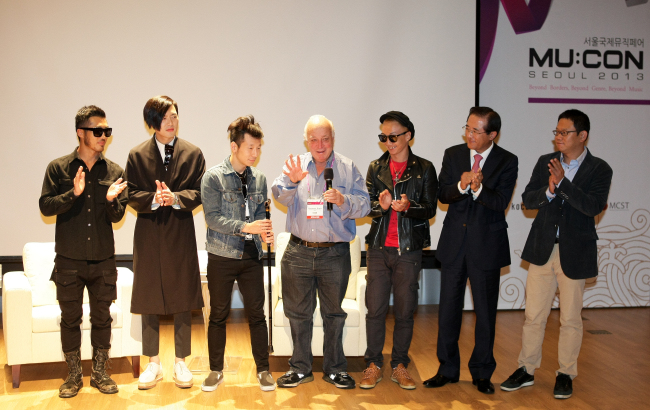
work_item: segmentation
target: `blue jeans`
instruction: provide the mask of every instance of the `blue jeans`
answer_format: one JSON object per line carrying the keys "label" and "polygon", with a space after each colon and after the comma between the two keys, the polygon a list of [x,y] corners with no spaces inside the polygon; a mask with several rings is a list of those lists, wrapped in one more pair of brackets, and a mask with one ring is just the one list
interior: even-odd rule
{"label": "blue jeans", "polygon": [[383,352],[386,330],[386,319],[389,306],[391,287],[394,295],[394,304],[393,309],[395,318],[391,367],[395,368],[402,363],[406,368],[410,362],[408,355],[413,333],[414,313],[417,307],[419,286],[418,281],[419,273],[421,269],[422,251],[404,252],[399,256],[397,248],[376,249],[369,248],[367,252],[367,267],[368,265],[366,296],[366,304],[368,311],[366,318],[367,347],[364,358],[367,365],[374,362],[377,367],[383,367]]}
{"label": "blue jeans", "polygon": [[293,354],[289,361],[290,369],[297,373],[306,374],[312,371],[313,357],[311,347],[313,328],[313,317],[316,306],[317,290],[319,299],[324,331],[323,356],[323,371],[327,374],[347,371],[347,362],[343,352],[342,333],[347,314],[341,307],[346,291],[351,270],[350,249],[348,242],[340,243],[328,248],[309,248],[289,241],[281,262],[282,279],[282,294],[284,305],[284,311],[290,322],[293,345]]}

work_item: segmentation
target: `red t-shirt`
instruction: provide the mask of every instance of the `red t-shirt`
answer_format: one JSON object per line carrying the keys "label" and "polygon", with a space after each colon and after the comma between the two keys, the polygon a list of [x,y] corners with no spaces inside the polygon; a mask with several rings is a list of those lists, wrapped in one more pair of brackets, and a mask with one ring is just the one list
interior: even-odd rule
{"label": "red t-shirt", "polygon": [[[385,242],[385,247],[392,247],[399,248],[397,217],[397,213],[391,209],[389,209],[390,214],[390,218],[388,230]],[[407,161],[399,163],[391,161],[389,161],[389,166],[394,186],[396,182],[396,174],[396,170],[401,178],[406,167]]]}

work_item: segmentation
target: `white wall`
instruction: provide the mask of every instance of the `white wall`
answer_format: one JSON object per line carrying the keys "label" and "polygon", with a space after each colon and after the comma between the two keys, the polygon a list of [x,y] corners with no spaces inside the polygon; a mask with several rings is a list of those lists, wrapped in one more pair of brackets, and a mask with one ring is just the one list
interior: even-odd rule
{"label": "white wall", "polygon": [[[475,1],[330,1],[326,2],[286,1],[91,1],[69,0],[64,2],[0,1],[0,94],[3,100],[0,116],[3,138],[0,160],[5,200],[0,201],[0,255],[20,255],[27,241],[54,241],[54,218],[42,217],[37,206],[46,163],[73,150],[77,143],[73,124],[76,111],[85,104],[102,106],[115,133],[104,154],[124,167],[129,149],[149,137],[142,118],[142,108],[149,97],[165,93],[179,102],[180,136],[202,148],[209,167],[221,162],[229,153],[226,128],[238,116],[253,113],[266,134],[259,167],[271,182],[280,173],[285,157],[306,151],[302,141],[303,126],[311,114],[324,114],[334,122],[337,133],[335,149],[354,160],[365,175],[369,162],[383,154],[377,138],[380,115],[389,110],[401,110],[411,117],[416,129],[414,152],[433,161],[439,171],[444,148],[462,142],[460,128],[474,99]],[[132,254],[132,236],[136,215],[130,208],[123,221],[115,225],[117,254]],[[201,210],[195,213],[198,248],[204,249],[205,227]],[[276,233],[284,230],[285,210],[274,209],[272,216]],[[443,215],[439,215],[431,228],[434,246],[439,235]],[[358,221],[360,238],[368,232],[369,220]]]}

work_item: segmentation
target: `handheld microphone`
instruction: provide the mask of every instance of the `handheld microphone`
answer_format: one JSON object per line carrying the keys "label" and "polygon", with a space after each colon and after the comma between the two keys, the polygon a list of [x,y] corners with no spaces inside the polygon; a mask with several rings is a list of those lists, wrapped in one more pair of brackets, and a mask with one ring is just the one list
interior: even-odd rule
{"label": "handheld microphone", "polygon": [[[326,189],[328,190],[332,189],[333,172],[333,168],[325,168],[324,171],[324,177],[326,184]],[[330,213],[333,208],[333,204],[330,202],[327,203],[327,208]]]}

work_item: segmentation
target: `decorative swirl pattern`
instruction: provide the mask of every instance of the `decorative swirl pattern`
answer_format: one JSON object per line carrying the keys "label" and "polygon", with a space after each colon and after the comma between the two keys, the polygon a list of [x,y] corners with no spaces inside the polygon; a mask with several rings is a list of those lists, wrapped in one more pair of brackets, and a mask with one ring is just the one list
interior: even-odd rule
{"label": "decorative swirl pattern", "polygon": [[509,309],[523,309],[525,306],[525,283],[519,278],[510,276],[501,283],[499,296],[500,298],[500,308]]}
{"label": "decorative swirl pattern", "polygon": [[[614,225],[600,226],[596,228],[599,238],[597,243],[598,249],[598,256],[599,274],[597,278],[587,281],[585,288],[583,307],[617,307],[650,306],[650,236],[648,232],[650,228],[650,211],[643,209],[636,209],[630,219],[630,226]],[[525,307],[525,284],[523,280],[515,276],[510,276],[503,280],[500,290],[499,309],[520,309]],[[553,302],[553,308],[559,307],[559,299],[557,295]],[[521,250],[514,250],[515,255],[521,256]]]}

